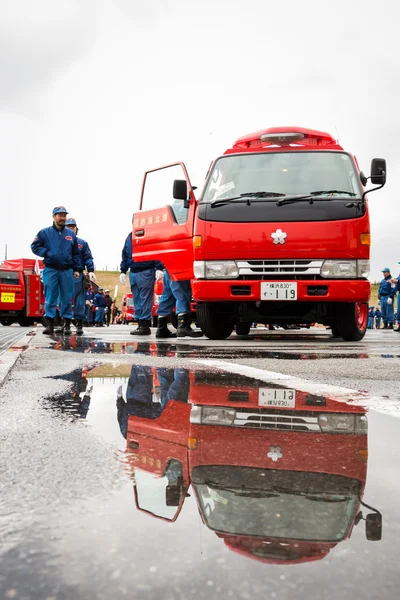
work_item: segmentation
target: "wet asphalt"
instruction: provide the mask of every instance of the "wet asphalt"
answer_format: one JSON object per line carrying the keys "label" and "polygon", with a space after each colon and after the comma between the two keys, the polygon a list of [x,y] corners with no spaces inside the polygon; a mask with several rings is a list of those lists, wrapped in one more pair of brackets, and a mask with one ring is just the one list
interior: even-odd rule
{"label": "wet asphalt", "polygon": [[[37,327],[0,389],[0,597],[25,599],[170,598],[397,598],[400,581],[397,508],[399,493],[400,335],[390,331],[370,331],[360,344],[340,342],[321,329],[277,333],[256,328],[247,339],[234,336],[224,342],[210,342],[207,338],[157,341],[153,335],[143,340],[129,335],[130,327],[114,326],[98,330],[88,328],[82,338],[46,338]],[[303,391],[302,382],[354,389],[354,397]],[[21,327],[0,328],[0,345],[20,344]],[[198,421],[206,413],[211,415],[208,425]],[[339,429],[327,432],[326,422]],[[382,532],[375,523],[382,516]]]}

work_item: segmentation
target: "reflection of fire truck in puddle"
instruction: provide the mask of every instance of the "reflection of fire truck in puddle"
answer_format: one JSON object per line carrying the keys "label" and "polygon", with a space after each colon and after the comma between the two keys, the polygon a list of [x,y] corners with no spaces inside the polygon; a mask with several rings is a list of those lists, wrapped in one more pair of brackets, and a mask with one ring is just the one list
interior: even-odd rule
{"label": "reflection of fire truck in puddle", "polygon": [[378,540],[381,536],[381,514],[362,502],[367,470],[367,419],[363,408],[350,404],[232,375],[200,372],[190,374],[190,403],[173,400],[173,393],[158,416],[152,419],[129,415],[127,432],[127,451],[135,468],[135,495],[137,507],[163,519],[176,520],[191,483],[203,522],[233,551],[264,562],[292,564],[322,559],[339,542],[345,540],[363,517],[360,508],[361,504],[372,511],[366,517],[366,535],[368,540]]}

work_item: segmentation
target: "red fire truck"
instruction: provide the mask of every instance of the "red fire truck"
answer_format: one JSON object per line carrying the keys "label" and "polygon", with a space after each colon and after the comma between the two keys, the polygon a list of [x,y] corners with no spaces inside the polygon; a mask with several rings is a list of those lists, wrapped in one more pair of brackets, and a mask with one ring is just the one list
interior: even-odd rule
{"label": "red fire truck", "polygon": [[14,260],[7,260],[0,264],[0,323],[7,326],[17,322],[22,326],[28,326],[41,319],[44,313],[44,288],[40,277],[39,272],[43,267],[42,261],[37,261],[34,259],[16,259]]}
{"label": "red fire truck", "polygon": [[364,518],[360,510],[360,504],[373,511],[365,517],[367,540],[378,540],[381,536],[381,515],[362,501],[367,472],[367,421],[364,408],[330,399],[234,376],[229,381],[222,375],[196,372],[190,375],[190,404],[171,399],[157,418],[129,416],[127,431],[127,452],[135,473],[135,497],[137,508],[163,520],[174,521],[178,517],[191,483],[203,521],[230,549],[250,558],[267,562],[292,564],[322,559],[339,542],[350,537],[353,527]]}
{"label": "red fire truck", "polygon": [[[366,193],[383,187],[386,180],[386,160],[372,159],[370,178],[360,171],[356,158],[340,146],[328,133],[296,127],[283,127],[263,130],[240,138],[211,164],[201,196],[196,200],[184,163],[178,163],[146,172],[141,197],[141,211],[137,212],[133,224],[133,255],[135,260],[161,259],[174,280],[192,279],[193,298],[197,303],[197,322],[209,339],[226,339],[234,330],[241,335],[249,333],[251,323],[304,324],[319,323],[330,326],[333,334],[349,341],[361,340],[366,331],[370,290],[369,277],[370,237],[369,213]],[[365,191],[368,179],[377,187]]]}

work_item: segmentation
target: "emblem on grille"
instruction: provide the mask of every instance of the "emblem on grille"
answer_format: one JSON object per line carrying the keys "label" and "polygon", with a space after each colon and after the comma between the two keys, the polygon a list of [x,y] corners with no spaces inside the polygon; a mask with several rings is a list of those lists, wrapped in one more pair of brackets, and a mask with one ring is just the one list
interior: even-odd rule
{"label": "emblem on grille", "polygon": [[284,244],[287,236],[287,234],[280,229],[277,229],[276,232],[272,233],[271,236],[272,237],[274,241],[272,242],[275,244]]}
{"label": "emblem on grille", "polygon": [[277,462],[279,459],[283,457],[283,454],[280,447],[277,447],[271,446],[269,452],[267,453],[267,457],[272,459],[273,462]]}

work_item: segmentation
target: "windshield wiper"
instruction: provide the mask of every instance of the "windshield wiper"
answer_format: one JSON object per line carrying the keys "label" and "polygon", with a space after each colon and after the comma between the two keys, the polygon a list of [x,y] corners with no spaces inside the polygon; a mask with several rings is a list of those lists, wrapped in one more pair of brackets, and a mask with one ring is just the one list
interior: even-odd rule
{"label": "windshield wiper", "polygon": [[342,194],[352,196],[356,196],[357,194],[352,192],[341,190],[331,189],[333,190],[322,190],[310,192],[311,197],[312,196],[316,196],[326,194]]}
{"label": "windshield wiper", "polygon": [[346,502],[350,500],[351,499],[350,497],[334,498],[327,498],[319,496],[311,496],[305,495],[305,499],[312,501],[324,502],[331,503],[337,503]]}
{"label": "windshield wiper", "polygon": [[228,492],[232,493],[236,496],[256,498],[267,498],[278,497],[281,495],[278,493],[274,493],[270,491],[260,488],[256,488],[246,489],[244,485],[239,488],[233,488],[227,487],[212,481],[207,480],[205,483],[209,488]]}
{"label": "windshield wiper", "polygon": [[210,202],[210,205],[214,207],[215,206],[222,205],[229,202],[234,201],[242,200],[246,199],[245,202],[248,206],[251,204],[249,198],[273,198],[282,197],[287,195],[283,193],[273,192],[258,191],[260,192],[253,192],[243,193],[238,196],[226,198],[217,199]]}

